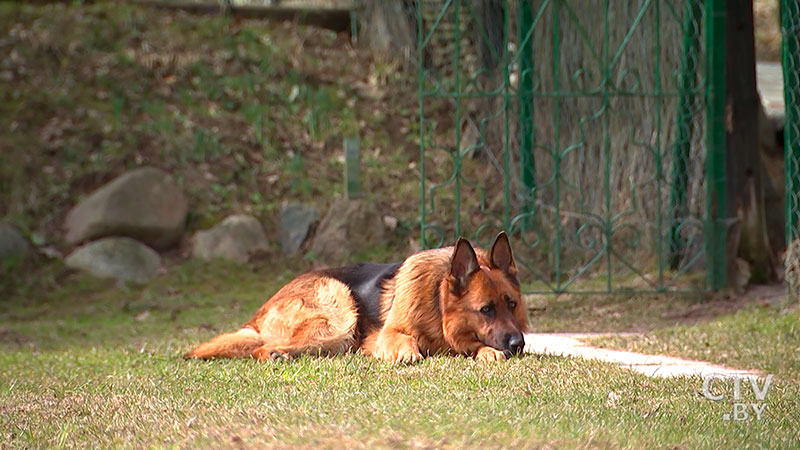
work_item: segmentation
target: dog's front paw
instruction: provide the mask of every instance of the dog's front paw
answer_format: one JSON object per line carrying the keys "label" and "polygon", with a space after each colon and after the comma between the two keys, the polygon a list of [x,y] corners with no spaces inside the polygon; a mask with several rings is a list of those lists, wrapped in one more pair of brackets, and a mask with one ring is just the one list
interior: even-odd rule
{"label": "dog's front paw", "polygon": [[391,336],[383,336],[378,340],[377,351],[374,352],[374,356],[378,359],[395,363],[415,363],[423,358],[415,339],[407,335],[397,333]]}
{"label": "dog's front paw", "polygon": [[505,352],[486,346],[485,346],[478,349],[474,358],[479,361],[493,361],[506,360],[507,358]]}
{"label": "dog's front paw", "polygon": [[404,346],[399,349],[396,357],[392,362],[399,363],[405,363],[410,364],[415,363],[424,358],[418,349],[415,344],[414,346]]}

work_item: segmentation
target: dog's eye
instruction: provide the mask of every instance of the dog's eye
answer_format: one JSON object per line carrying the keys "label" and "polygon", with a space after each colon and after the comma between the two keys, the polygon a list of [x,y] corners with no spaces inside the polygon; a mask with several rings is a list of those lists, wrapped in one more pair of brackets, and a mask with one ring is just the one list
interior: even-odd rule
{"label": "dog's eye", "polygon": [[494,312],[494,305],[492,304],[487,304],[480,308],[480,312],[485,315],[492,315]]}
{"label": "dog's eye", "polygon": [[517,304],[517,302],[510,297],[506,295],[505,300],[506,302],[508,307],[510,310],[514,310]]}

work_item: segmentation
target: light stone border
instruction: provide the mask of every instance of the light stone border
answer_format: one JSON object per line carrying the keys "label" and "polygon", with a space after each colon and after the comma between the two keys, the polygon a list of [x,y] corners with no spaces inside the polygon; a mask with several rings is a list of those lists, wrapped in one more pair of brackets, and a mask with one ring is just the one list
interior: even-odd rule
{"label": "light stone border", "polygon": [[673,377],[690,377],[695,376],[704,378],[709,376],[746,378],[750,377],[763,378],[765,374],[752,370],[736,369],[706,362],[659,355],[653,355],[594,347],[582,342],[581,339],[614,335],[625,335],[625,333],[616,334],[590,333],[575,334],[561,333],[530,333],[525,335],[525,353],[583,358],[608,362],[650,377],[668,378]]}

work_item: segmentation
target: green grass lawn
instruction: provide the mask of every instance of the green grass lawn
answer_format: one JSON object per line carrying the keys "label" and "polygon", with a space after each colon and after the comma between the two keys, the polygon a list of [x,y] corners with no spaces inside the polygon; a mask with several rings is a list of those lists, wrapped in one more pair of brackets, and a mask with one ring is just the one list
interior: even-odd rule
{"label": "green grass lawn", "polygon": [[[732,409],[731,398],[715,403],[703,398],[701,379],[650,379],[610,365],[567,358],[528,356],[494,364],[481,364],[465,358],[434,357],[412,366],[395,366],[357,355],[329,358],[304,357],[294,361],[259,364],[251,360],[202,362],[182,360],[180,355],[195,344],[245,321],[265,298],[296,273],[296,267],[277,274],[262,263],[250,266],[191,262],[174,267],[145,287],[120,287],[52,267],[42,271],[34,285],[23,285],[0,306],[0,437],[9,447],[207,446],[280,446],[303,445],[327,447],[484,447],[677,448],[788,447],[800,445],[797,400],[800,396],[796,363],[774,366],[780,376],[769,389],[763,421],[726,422],[722,417]],[[758,360],[738,333],[750,317],[755,328],[764,320],[756,313],[731,318],[742,326],[721,326],[717,332],[724,337],[703,356],[712,359],[733,348],[748,349],[738,361],[746,366]],[[796,333],[777,343],[786,359],[796,354],[799,340]]]}

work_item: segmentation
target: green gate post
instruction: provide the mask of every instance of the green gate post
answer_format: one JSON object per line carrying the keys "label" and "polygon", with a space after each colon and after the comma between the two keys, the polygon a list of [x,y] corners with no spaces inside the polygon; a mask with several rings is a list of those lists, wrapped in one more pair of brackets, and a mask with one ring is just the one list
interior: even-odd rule
{"label": "green gate post", "polygon": [[670,268],[676,270],[680,261],[684,245],[680,233],[682,221],[688,216],[686,197],[689,174],[688,169],[693,131],[692,123],[694,119],[692,108],[695,104],[694,85],[697,79],[697,72],[699,59],[698,55],[701,25],[700,20],[702,16],[702,0],[687,0],[683,28],[683,45],[681,67],[681,75],[679,89],[679,101],[677,117],[677,127],[673,157],[670,197],[671,224],[668,234],[668,251]]}
{"label": "green gate post", "polygon": [[360,139],[357,137],[348,137],[343,139],[343,144],[345,160],[345,192],[347,200],[353,200],[361,197],[360,156]]}
{"label": "green gate post", "polygon": [[725,34],[726,20],[725,0],[706,0],[705,13],[706,47],[707,51],[706,64],[707,83],[706,92],[706,175],[705,183],[706,197],[706,218],[705,235],[707,287],[712,290],[718,290],[726,287],[727,270],[726,261],[726,147],[725,124]]}
{"label": "green gate post", "polygon": [[783,36],[782,57],[784,81],[785,111],[784,140],[785,156],[785,187],[786,191],[785,216],[785,230],[787,245],[792,241],[800,237],[799,223],[800,217],[800,128],[800,78],[800,49],[798,45],[798,37],[800,33],[800,3],[796,0],[782,0],[781,4]]}
{"label": "green gate post", "polygon": [[532,222],[532,216],[535,212],[535,199],[534,195],[535,181],[535,161],[533,151],[533,108],[532,99],[533,83],[532,38],[524,40],[533,25],[533,17],[530,0],[520,0],[519,4],[518,13],[519,28],[518,33],[518,41],[521,45],[519,49],[519,85],[518,92],[519,114],[518,118],[520,163],[522,185],[523,213],[531,214],[522,223],[525,230],[529,229]]}

